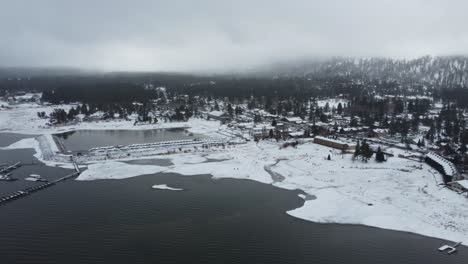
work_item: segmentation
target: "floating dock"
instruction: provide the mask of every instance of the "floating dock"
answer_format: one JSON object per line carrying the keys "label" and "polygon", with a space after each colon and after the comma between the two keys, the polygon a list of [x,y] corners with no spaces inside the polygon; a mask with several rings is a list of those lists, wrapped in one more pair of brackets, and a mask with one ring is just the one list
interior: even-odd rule
{"label": "floating dock", "polygon": [[65,176],[54,181],[45,183],[37,186],[27,188],[23,190],[18,191],[10,195],[0,197],[0,205],[3,205],[7,203],[23,197],[29,196],[31,194],[41,190],[45,189],[54,185],[62,181],[78,176],[81,172],[75,172],[73,173]]}
{"label": "floating dock", "polygon": [[6,174],[0,175],[0,181],[15,181],[19,179],[9,177],[13,174],[12,173],[8,173]]}
{"label": "floating dock", "polygon": [[457,251],[457,249],[455,249],[463,243],[461,242],[459,242],[451,246],[447,245],[444,245],[437,249],[442,252],[448,251],[446,252],[449,254],[451,254]]}
{"label": "floating dock", "polygon": [[9,166],[8,165],[5,167],[0,169],[0,174],[5,174],[14,170],[20,167],[21,167],[21,162],[18,162],[14,164]]}

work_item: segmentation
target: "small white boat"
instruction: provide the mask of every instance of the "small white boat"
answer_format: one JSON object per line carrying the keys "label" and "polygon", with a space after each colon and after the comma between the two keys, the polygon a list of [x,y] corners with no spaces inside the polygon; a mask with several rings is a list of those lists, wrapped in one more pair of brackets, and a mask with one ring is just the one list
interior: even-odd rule
{"label": "small white boat", "polygon": [[5,174],[0,174],[0,181],[14,181],[18,179],[14,178],[11,178],[12,173],[9,173]]}
{"label": "small white boat", "polygon": [[25,178],[25,180],[30,181],[36,181],[44,182],[48,181],[40,176],[41,175],[35,174],[31,174],[29,177]]}

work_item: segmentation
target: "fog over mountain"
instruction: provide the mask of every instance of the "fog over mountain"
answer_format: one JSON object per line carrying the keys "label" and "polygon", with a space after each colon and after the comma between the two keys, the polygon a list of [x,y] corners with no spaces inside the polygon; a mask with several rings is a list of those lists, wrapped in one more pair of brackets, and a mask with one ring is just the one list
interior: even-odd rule
{"label": "fog over mountain", "polygon": [[466,25],[466,13],[468,2],[461,0],[378,0],[335,0],[327,1],[305,0],[277,1],[248,0],[230,1],[221,0],[179,1],[156,1],[150,0],[128,1],[121,0],[81,1],[48,0],[36,1],[17,0],[13,1],[2,1],[0,12],[0,67],[54,67],[61,66],[100,70],[217,72],[235,70],[244,70],[273,62],[309,58],[325,58],[330,56],[412,58],[428,55],[468,55],[468,29]]}

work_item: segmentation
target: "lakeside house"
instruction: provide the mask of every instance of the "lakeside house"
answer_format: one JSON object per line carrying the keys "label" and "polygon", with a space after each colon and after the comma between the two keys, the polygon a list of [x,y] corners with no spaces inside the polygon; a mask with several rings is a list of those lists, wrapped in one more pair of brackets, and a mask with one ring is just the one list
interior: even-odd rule
{"label": "lakeside house", "polygon": [[314,139],[314,143],[325,146],[337,149],[344,151],[352,150],[355,149],[356,146],[347,142],[335,139],[328,138],[319,136],[316,136]]}
{"label": "lakeside house", "polygon": [[250,128],[250,135],[255,138],[261,138],[268,137],[270,132],[271,131],[275,132],[276,130],[276,128],[268,123],[264,123],[266,124],[261,124],[254,126]]}
{"label": "lakeside house", "polygon": [[229,114],[222,111],[212,111],[207,114],[208,118],[221,121],[228,121],[232,118],[231,117]]}
{"label": "lakeside house", "polygon": [[301,118],[299,117],[285,117],[280,120],[287,123],[288,123],[292,125],[296,125],[303,124],[307,123]]}
{"label": "lakeside house", "polygon": [[291,132],[288,133],[288,136],[291,138],[299,138],[304,137],[305,133],[305,131],[301,130],[293,132]]}

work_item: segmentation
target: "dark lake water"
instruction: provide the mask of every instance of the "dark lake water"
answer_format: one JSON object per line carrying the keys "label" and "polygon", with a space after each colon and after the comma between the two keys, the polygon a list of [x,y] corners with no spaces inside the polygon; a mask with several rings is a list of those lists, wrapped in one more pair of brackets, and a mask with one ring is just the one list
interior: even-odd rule
{"label": "dark lake water", "polygon": [[[79,181],[69,180],[42,191],[0,207],[0,263],[217,263],[320,263],[392,264],[414,263],[435,264],[468,263],[468,247],[459,247],[459,253],[449,256],[435,250],[445,241],[412,234],[354,225],[318,224],[291,217],[284,212],[303,205],[303,201],[297,195],[299,191],[290,191],[251,181],[229,179],[213,180],[208,176],[182,176],[174,174],[155,174],[120,180]],[[68,174],[70,170],[39,165],[31,156],[33,152],[29,150],[0,151],[0,161],[34,161],[36,165],[26,165],[14,172],[15,177],[22,178],[33,171],[47,178],[52,179]],[[19,180],[15,182],[0,182],[0,196],[37,183]],[[150,189],[153,184],[162,184],[185,189],[182,191],[167,191]]]}
{"label": "dark lake water", "polygon": [[11,133],[0,133],[0,147],[4,147],[16,142],[22,139],[26,138],[30,138],[36,136],[34,135],[26,135]]}
{"label": "dark lake water", "polygon": [[200,138],[201,136],[188,133],[184,128],[174,128],[172,129],[137,130],[80,130],[56,134],[63,142],[66,149],[74,152],[87,150],[94,147],[111,146],[136,144],[145,143],[149,143],[161,141],[191,139]]}

